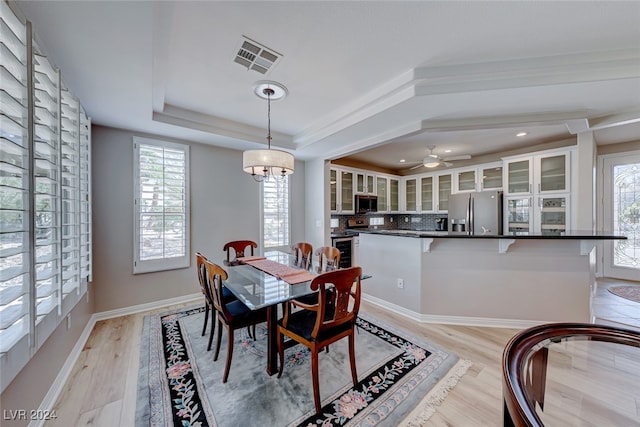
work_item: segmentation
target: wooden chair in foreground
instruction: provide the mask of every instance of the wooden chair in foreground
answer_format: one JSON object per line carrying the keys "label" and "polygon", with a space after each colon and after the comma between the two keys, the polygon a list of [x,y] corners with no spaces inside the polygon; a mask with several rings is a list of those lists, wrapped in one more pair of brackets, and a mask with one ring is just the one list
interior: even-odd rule
{"label": "wooden chair in foreground", "polygon": [[324,246],[319,248],[315,251],[315,255],[319,257],[318,260],[318,272],[324,272],[334,270],[339,268],[340,258],[340,251],[334,247]]}
{"label": "wooden chair in foreground", "polygon": [[301,268],[307,269],[311,266],[312,262],[312,256],[313,250],[312,245],[306,242],[299,242],[291,245],[291,250],[295,257],[295,264]]}
{"label": "wooden chair in foreground", "polygon": [[[305,304],[298,301],[292,301],[288,304],[284,304],[284,316],[278,323],[277,338],[280,364],[278,378],[282,376],[284,361],[284,337],[288,336],[292,340],[304,345],[310,349],[312,356],[312,373],[315,409],[318,414],[321,409],[321,401],[319,391],[318,355],[321,350],[331,344],[347,336],[349,340],[349,357],[351,369],[351,374],[354,386],[358,384],[355,357],[355,341],[354,330],[360,304],[361,292],[360,280],[362,272],[361,267],[350,267],[321,274],[315,277],[311,284],[311,289],[318,290],[318,304]],[[290,308],[291,305],[305,309],[293,312]],[[326,292],[328,286],[333,288],[333,292]]]}
{"label": "wooden chair in foreground", "polygon": [[[215,331],[216,313],[215,308],[213,305],[213,301],[206,289],[206,270],[204,266],[205,261],[208,261],[206,257],[199,252],[196,252],[196,261],[198,277],[201,290],[205,298],[205,313],[202,334],[203,337],[206,332],[209,316],[211,317],[211,329],[208,344],[207,351],[211,350],[212,341]],[[230,290],[223,286],[222,293],[222,298],[226,303],[237,299],[235,296]],[[226,271],[224,274],[226,279]]]}
{"label": "wooden chair in foreground", "polygon": [[[231,241],[226,243],[223,248],[223,251],[226,251],[226,264],[229,265],[233,264],[237,258],[246,256],[250,256],[244,253],[249,246],[250,250],[250,255],[254,255],[254,249],[258,246],[256,242],[249,240],[238,240],[236,241]],[[234,252],[234,257],[235,258],[231,259],[231,248]]]}
{"label": "wooden chair in foreground", "polygon": [[228,302],[224,301],[222,295],[222,280],[227,279],[227,273],[223,268],[213,263],[206,261],[204,265],[206,269],[206,287],[212,298],[213,304],[217,312],[218,324],[217,340],[215,352],[213,361],[217,361],[219,353],[223,326],[228,330],[228,342],[227,357],[222,382],[226,383],[228,378],[233,354],[234,335],[234,331],[241,328],[254,326],[259,323],[266,322],[267,318],[266,308],[259,310],[251,310],[239,300]]}

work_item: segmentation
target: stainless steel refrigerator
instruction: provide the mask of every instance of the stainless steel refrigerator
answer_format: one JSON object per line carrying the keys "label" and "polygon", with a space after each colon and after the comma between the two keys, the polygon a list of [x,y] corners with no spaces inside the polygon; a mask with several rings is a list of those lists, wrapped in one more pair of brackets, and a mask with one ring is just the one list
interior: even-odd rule
{"label": "stainless steel refrigerator", "polygon": [[503,226],[503,195],[502,191],[483,191],[479,192],[452,194],[449,199],[448,209],[449,233],[454,234],[497,235],[502,234]]}

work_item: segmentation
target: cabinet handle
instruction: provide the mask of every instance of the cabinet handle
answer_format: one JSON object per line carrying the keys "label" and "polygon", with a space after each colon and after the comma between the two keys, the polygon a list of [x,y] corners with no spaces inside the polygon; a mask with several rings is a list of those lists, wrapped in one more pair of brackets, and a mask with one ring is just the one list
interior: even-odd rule
{"label": "cabinet handle", "polygon": [[529,184],[529,192],[532,193],[532,184]]}
{"label": "cabinet handle", "polygon": [[541,183],[539,183],[538,186],[538,192],[541,192]]}

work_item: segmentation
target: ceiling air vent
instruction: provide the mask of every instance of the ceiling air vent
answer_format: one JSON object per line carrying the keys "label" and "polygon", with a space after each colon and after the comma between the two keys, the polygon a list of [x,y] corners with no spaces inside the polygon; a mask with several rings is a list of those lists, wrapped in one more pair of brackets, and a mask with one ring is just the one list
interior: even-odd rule
{"label": "ceiling air vent", "polygon": [[248,69],[246,70],[253,70],[266,75],[279,59],[282,55],[248,38],[243,35],[243,41],[237,52],[234,62],[242,65]]}

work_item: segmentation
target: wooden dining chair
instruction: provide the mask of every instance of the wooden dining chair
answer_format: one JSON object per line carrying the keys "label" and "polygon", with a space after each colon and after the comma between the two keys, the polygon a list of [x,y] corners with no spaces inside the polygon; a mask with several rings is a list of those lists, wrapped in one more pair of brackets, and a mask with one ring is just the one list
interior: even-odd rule
{"label": "wooden dining chair", "polygon": [[[349,357],[351,369],[351,374],[354,386],[358,384],[355,357],[355,324],[360,305],[361,291],[360,283],[362,271],[361,267],[353,267],[324,273],[315,277],[311,284],[311,289],[318,292],[318,304],[306,304],[296,301],[283,305],[283,318],[278,322],[277,339],[280,364],[278,378],[282,376],[284,364],[284,336],[309,348],[312,355],[312,375],[315,409],[318,414],[321,409],[319,389],[318,357],[321,350],[331,344],[343,338],[348,337],[349,343]],[[290,306],[296,306],[304,309],[295,311],[291,310]],[[328,286],[332,288],[334,292],[326,292]]]}
{"label": "wooden dining chair", "polygon": [[[226,264],[229,265],[234,263],[237,258],[247,256],[245,252],[247,248],[250,248],[250,255],[254,255],[254,249],[258,246],[256,242],[249,240],[239,240],[235,241],[231,241],[226,243],[223,248],[223,251],[226,251]],[[233,249],[234,254],[232,255],[235,257],[231,260],[231,250]]]}
{"label": "wooden dining chair", "polygon": [[205,261],[204,265],[206,269],[206,287],[212,299],[217,315],[218,322],[217,341],[213,360],[217,361],[220,348],[223,326],[228,330],[227,355],[226,362],[222,380],[223,384],[227,382],[233,354],[234,336],[234,331],[246,327],[250,330],[251,326],[267,321],[267,313],[266,308],[258,310],[252,310],[237,299],[229,302],[225,302],[222,296],[222,292],[223,288],[222,281],[227,278],[227,273],[223,268],[209,261]]}
{"label": "wooden dining chair", "polygon": [[[211,297],[206,289],[206,270],[204,266],[205,261],[209,260],[199,252],[196,252],[196,261],[197,271],[200,287],[205,299],[205,313],[202,332],[202,336],[205,335],[209,317],[211,317],[211,328],[207,350],[208,352],[211,348],[212,342],[215,330],[216,317],[215,308]],[[223,286],[222,293],[222,297],[225,302],[229,302],[237,299],[235,295],[227,288]],[[226,279],[226,273],[223,269],[224,275],[223,280]]]}
{"label": "wooden dining chair", "polygon": [[318,272],[324,272],[334,270],[339,268],[340,258],[341,255],[339,250],[336,247],[324,246],[316,249],[315,254],[318,258]]}
{"label": "wooden dining chair", "polygon": [[312,257],[313,249],[311,244],[306,242],[299,242],[291,245],[291,250],[295,257],[294,261],[295,265],[301,268],[305,269],[309,269],[312,263]]}

